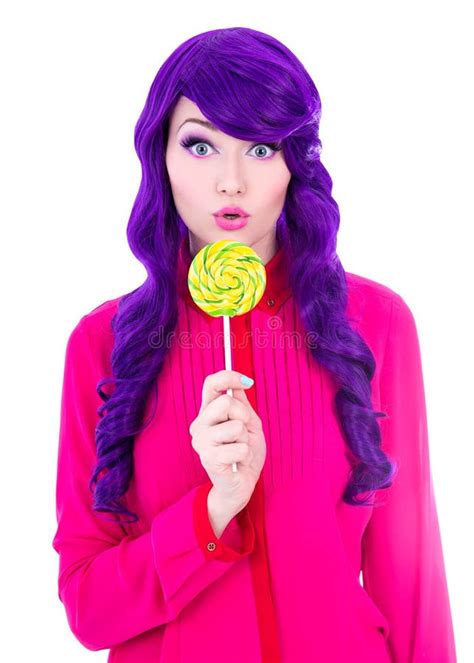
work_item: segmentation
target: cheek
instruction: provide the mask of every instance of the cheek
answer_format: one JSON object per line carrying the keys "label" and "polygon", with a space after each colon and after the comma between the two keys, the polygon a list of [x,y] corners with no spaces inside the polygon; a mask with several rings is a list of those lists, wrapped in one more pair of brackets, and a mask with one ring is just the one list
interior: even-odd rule
{"label": "cheek", "polygon": [[262,190],[268,200],[272,200],[279,202],[285,198],[288,186],[290,175],[283,172],[277,172],[262,179]]}
{"label": "cheek", "polygon": [[278,199],[285,195],[291,177],[291,173],[283,159],[278,153],[266,164],[259,163],[255,165],[250,174],[252,189],[253,187],[268,199]]}
{"label": "cheek", "polygon": [[201,191],[206,179],[206,175],[202,169],[197,169],[189,162],[192,160],[173,155],[167,159],[167,169],[174,197],[178,196],[182,198],[192,197],[195,199],[196,192]]}

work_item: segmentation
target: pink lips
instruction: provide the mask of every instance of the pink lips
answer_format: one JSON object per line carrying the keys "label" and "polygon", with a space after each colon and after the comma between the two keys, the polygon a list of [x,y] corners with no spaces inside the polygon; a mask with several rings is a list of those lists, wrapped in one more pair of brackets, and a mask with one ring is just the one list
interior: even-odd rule
{"label": "pink lips", "polygon": [[[223,229],[228,230],[235,230],[244,227],[247,223],[249,214],[239,207],[224,207],[213,214],[217,225]],[[239,216],[234,219],[229,219],[223,216],[225,214],[238,214]]]}
{"label": "pink lips", "polygon": [[224,207],[214,213],[214,215],[221,216],[225,214],[237,214],[242,217],[248,217],[249,215],[246,211],[239,207],[235,206],[231,207]]}

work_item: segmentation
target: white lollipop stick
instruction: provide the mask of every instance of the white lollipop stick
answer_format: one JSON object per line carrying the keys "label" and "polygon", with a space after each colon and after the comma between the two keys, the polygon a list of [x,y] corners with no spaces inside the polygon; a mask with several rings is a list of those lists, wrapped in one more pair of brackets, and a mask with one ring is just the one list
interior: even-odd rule
{"label": "white lollipop stick", "polygon": [[[225,362],[225,370],[232,370],[231,346],[230,339],[230,316],[223,315],[224,331],[224,340]],[[236,473],[238,471],[236,462],[232,462],[232,472]],[[227,394],[233,397],[233,392],[232,388],[227,388]]]}

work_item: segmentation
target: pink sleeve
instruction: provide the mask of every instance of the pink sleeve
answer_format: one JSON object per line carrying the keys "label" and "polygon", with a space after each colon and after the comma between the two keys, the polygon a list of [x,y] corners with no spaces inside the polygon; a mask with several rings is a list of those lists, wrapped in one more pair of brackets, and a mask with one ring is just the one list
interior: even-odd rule
{"label": "pink sleeve", "polygon": [[430,465],[426,409],[420,350],[416,326],[412,312],[400,296],[396,295],[392,303],[392,318],[381,370],[380,389],[381,398],[380,409],[387,413],[388,417],[379,419],[382,432],[382,448],[400,465],[391,488],[379,490],[376,495],[382,506],[375,507],[365,532],[363,542],[363,571],[364,587],[388,620],[390,627],[388,642],[394,663],[456,663],[455,645],[441,540]]}
{"label": "pink sleeve", "polygon": [[[92,495],[88,487],[95,458],[94,430],[98,420],[97,407],[103,402],[94,388],[102,375],[94,358],[83,318],[72,332],[67,343],[62,394],[58,455],[56,497],[58,526],[52,544],[59,556],[58,596],[64,605],[69,625],[76,638],[88,649],[95,650],[110,648],[143,632],[173,620],[186,605],[203,590],[226,572],[234,561],[250,554],[254,545],[254,529],[247,507],[231,520],[219,539],[215,536],[208,517],[207,494],[212,485],[210,481],[194,488],[154,517],[150,530],[139,536],[127,535],[117,523],[104,521],[92,509]],[[105,518],[113,518],[112,514],[104,513]]]}

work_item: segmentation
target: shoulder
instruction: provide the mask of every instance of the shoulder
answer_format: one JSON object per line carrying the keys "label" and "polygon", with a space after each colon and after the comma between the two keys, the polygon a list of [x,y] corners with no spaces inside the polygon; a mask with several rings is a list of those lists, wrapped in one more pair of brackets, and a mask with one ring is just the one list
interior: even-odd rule
{"label": "shoulder", "polygon": [[83,315],[80,322],[85,328],[91,331],[98,331],[109,327],[110,323],[118,308],[119,303],[122,297],[122,296],[105,301]]}
{"label": "shoulder", "polygon": [[390,335],[397,334],[400,329],[406,329],[408,334],[417,328],[412,311],[403,295],[388,285],[360,275],[346,272],[348,291],[348,301],[347,312],[349,320],[362,335],[373,349],[377,351],[382,349]]}
{"label": "shoulder", "polygon": [[113,331],[111,326],[112,320],[117,310],[121,297],[122,296],[103,302],[83,315],[76,324],[69,335],[68,344],[71,347],[76,349],[76,353],[87,354],[92,359],[104,368],[110,366],[110,359],[114,341]]}
{"label": "shoulder", "polygon": [[381,283],[362,275],[346,272],[348,291],[348,306],[356,315],[360,315],[364,313],[385,311],[391,313],[394,306],[400,309],[410,309],[402,294],[398,292],[386,284]]}
{"label": "shoulder", "polygon": [[118,308],[121,296],[114,299],[108,300],[100,304],[82,316],[76,326],[81,332],[85,332],[90,335],[94,335],[98,334],[111,332],[111,322]]}
{"label": "shoulder", "polygon": [[350,293],[354,296],[363,292],[365,295],[378,298],[384,298],[390,301],[401,299],[401,295],[397,292],[387,285],[358,274],[346,272],[347,282]]}

